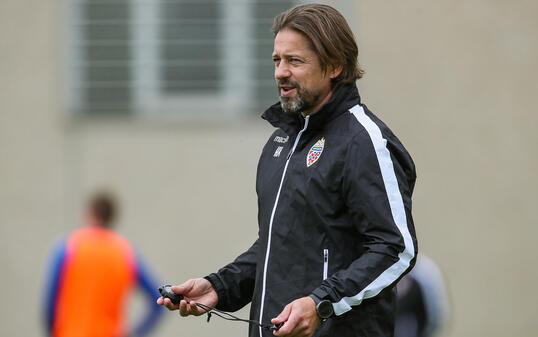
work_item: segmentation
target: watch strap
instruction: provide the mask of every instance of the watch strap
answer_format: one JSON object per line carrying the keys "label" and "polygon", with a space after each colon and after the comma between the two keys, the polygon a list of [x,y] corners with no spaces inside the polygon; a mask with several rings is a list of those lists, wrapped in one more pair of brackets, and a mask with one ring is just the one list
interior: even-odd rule
{"label": "watch strap", "polygon": [[313,299],[315,303],[316,307],[319,303],[319,301],[320,303],[322,299],[317,296],[314,294],[310,294],[309,297]]}

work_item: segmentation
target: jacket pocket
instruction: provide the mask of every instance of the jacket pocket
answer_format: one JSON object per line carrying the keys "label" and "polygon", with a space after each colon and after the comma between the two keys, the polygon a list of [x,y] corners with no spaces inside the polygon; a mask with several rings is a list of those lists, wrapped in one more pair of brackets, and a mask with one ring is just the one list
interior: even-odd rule
{"label": "jacket pocket", "polygon": [[328,276],[328,269],[329,255],[329,251],[328,249],[324,249],[323,252],[323,280],[325,280]]}

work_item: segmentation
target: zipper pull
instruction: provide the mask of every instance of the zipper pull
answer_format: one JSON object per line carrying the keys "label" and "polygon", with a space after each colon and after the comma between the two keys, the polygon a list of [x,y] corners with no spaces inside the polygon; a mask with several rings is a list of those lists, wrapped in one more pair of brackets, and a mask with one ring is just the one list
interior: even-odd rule
{"label": "zipper pull", "polygon": [[323,280],[327,279],[328,275],[328,259],[329,251],[328,249],[324,249],[323,252],[323,261],[324,259],[323,266]]}

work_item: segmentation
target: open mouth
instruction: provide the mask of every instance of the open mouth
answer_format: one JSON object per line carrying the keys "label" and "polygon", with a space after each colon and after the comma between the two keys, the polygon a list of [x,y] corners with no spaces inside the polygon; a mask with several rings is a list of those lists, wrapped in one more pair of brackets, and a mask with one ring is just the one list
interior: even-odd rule
{"label": "open mouth", "polygon": [[295,93],[296,92],[296,88],[294,86],[286,85],[280,85],[279,88],[280,88],[280,92],[281,96],[289,96]]}

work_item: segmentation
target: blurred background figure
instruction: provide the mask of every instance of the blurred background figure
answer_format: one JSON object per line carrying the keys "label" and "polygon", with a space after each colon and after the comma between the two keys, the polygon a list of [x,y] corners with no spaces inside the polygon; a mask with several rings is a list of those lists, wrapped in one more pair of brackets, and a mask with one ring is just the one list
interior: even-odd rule
{"label": "blurred background figure", "polygon": [[[110,194],[101,192],[96,194],[89,200],[84,216],[84,226],[70,234],[55,247],[50,265],[44,312],[47,334],[54,337],[73,336],[95,337],[120,336],[142,336],[147,334],[156,323],[162,311],[155,301],[158,297],[157,284],[141,261],[140,257],[125,238],[113,231],[112,227],[117,211],[115,200]],[[147,313],[133,329],[127,328],[126,301],[134,285],[138,285],[147,295]]]}
{"label": "blurred background figure", "polygon": [[444,280],[441,272],[434,262],[423,254],[419,253],[415,267],[405,276],[400,281],[397,285],[398,295],[398,304],[395,327],[395,337],[431,337],[439,335],[448,320],[449,309],[447,292]]}

